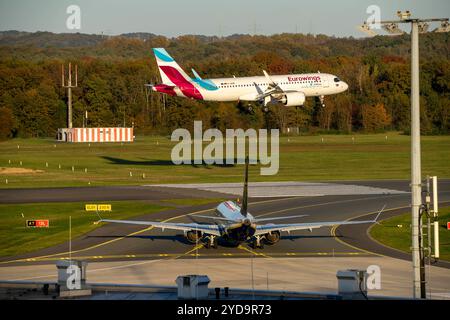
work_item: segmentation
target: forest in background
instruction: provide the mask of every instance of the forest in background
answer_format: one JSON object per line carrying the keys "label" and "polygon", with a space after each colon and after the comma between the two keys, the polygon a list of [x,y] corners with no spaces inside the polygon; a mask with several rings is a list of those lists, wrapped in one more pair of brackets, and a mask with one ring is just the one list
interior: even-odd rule
{"label": "forest in background", "polygon": [[[55,137],[57,128],[66,127],[66,91],[61,86],[61,65],[71,63],[78,66],[78,88],[73,89],[73,127],[82,127],[84,114],[88,112],[87,126],[134,126],[136,134],[169,134],[173,129],[181,127],[192,129],[193,120],[203,120],[203,128],[279,128],[283,133],[289,128],[296,128],[303,134],[326,133],[376,132],[394,130],[409,134],[410,112],[410,36],[406,35],[396,37],[378,36],[371,38],[339,38],[322,35],[300,34],[280,34],[269,36],[234,35],[226,37],[214,37],[187,35],[174,38],[169,38],[148,33],[137,33],[109,36],[78,34],[57,34],[46,32],[33,33],[13,31],[0,32],[0,140],[15,137]],[[273,75],[290,73],[325,72],[335,74],[349,84],[349,91],[325,98],[326,108],[321,107],[318,99],[308,98],[302,108],[274,106],[265,114],[259,107],[249,111],[246,103],[221,103],[198,101],[148,92],[143,84],[160,82],[151,47],[165,47],[187,73],[193,68],[204,78],[262,75],[263,68]],[[449,134],[450,100],[450,71],[448,34],[428,34],[420,35],[420,50],[421,128],[423,134]]]}

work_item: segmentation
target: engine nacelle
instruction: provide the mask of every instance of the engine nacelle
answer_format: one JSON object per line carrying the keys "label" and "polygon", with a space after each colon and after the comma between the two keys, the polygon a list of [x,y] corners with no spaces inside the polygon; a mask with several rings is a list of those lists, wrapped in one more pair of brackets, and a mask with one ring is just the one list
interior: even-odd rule
{"label": "engine nacelle", "polygon": [[273,231],[273,232],[265,234],[265,239],[268,244],[273,244],[277,243],[280,239],[280,232],[278,231]]}
{"label": "engine nacelle", "polygon": [[191,243],[197,243],[202,237],[202,232],[200,231],[191,230],[186,233],[186,239]]}
{"label": "engine nacelle", "polygon": [[280,102],[286,106],[303,106],[303,105],[305,102],[306,98],[303,92],[287,92],[280,100]]}

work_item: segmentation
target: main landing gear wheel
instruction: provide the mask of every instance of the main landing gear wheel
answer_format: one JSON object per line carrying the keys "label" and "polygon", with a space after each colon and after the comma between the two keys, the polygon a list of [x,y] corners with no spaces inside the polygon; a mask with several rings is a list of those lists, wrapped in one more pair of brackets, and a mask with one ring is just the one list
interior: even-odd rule
{"label": "main landing gear wheel", "polygon": [[264,107],[263,110],[266,114],[269,110],[269,108],[268,107]]}

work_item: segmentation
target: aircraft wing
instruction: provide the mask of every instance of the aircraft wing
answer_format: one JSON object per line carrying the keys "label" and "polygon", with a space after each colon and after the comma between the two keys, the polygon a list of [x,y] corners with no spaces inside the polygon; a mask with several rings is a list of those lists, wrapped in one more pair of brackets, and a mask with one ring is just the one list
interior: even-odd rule
{"label": "aircraft wing", "polygon": [[318,228],[339,225],[358,224],[369,223],[373,223],[377,220],[368,220],[366,221],[345,221],[323,222],[300,223],[290,224],[273,224],[257,225],[255,235],[260,235],[265,234],[271,232],[278,231],[282,232],[283,231],[288,232],[298,230],[309,230]]}
{"label": "aircraft wing", "polygon": [[171,223],[159,222],[147,221],[125,220],[119,220],[101,219],[100,222],[120,223],[127,224],[143,225],[150,226],[162,229],[164,232],[164,229],[176,230],[185,231],[190,231],[194,230],[201,231],[205,233],[213,235],[220,236],[223,229],[220,225],[214,224],[209,224],[187,223]]}
{"label": "aircraft wing", "polygon": [[269,96],[276,94],[281,94],[291,92],[299,92],[295,90],[284,90],[275,82],[272,79],[269,75],[265,70],[263,70],[264,76],[265,76],[268,83],[268,88],[264,91],[263,91],[257,87],[258,94],[255,98],[255,100],[259,101],[264,99]]}

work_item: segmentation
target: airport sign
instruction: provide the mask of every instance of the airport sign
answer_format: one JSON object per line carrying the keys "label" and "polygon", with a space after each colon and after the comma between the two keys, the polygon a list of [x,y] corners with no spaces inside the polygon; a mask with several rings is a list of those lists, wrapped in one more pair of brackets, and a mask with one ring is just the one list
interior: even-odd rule
{"label": "airport sign", "polygon": [[49,227],[49,220],[27,220],[26,223],[27,227],[47,228]]}
{"label": "airport sign", "polygon": [[112,209],[112,205],[110,204],[86,204],[85,207],[85,211],[111,211]]}
{"label": "airport sign", "polygon": [[97,211],[98,209],[96,204],[86,204],[85,207],[85,211]]}
{"label": "airport sign", "polygon": [[111,204],[99,204],[98,207],[98,211],[111,211],[112,209],[112,208]]}

